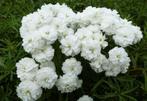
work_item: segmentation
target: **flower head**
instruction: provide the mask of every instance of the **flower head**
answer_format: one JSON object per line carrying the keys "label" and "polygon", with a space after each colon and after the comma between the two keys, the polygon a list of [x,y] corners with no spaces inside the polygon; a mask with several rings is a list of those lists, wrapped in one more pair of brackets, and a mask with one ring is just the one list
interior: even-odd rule
{"label": "flower head", "polygon": [[69,93],[74,91],[82,86],[82,80],[78,80],[80,79],[75,75],[68,73],[66,75],[65,73],[62,77],[61,75],[60,77],[57,81],[56,85],[59,91],[61,91],[61,93]]}
{"label": "flower head", "polygon": [[38,99],[41,95],[42,94],[42,90],[40,86],[38,86],[35,82],[29,81],[24,81],[20,83],[17,87],[17,96],[23,100],[24,101],[34,101]]}

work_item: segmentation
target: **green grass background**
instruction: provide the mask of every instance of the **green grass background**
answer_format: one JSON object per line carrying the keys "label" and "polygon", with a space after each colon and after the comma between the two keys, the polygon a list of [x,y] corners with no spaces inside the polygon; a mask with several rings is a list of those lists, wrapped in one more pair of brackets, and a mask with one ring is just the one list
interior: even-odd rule
{"label": "green grass background", "polygon": [[[70,94],[62,94],[58,92],[56,86],[51,90],[44,90],[42,97],[37,101],[75,101],[84,94],[87,94],[93,97],[95,101],[147,101],[147,0],[0,0],[0,101],[20,101],[16,94],[16,87],[20,82],[16,75],[16,70],[15,63],[20,59],[25,56],[29,56],[29,54],[25,53],[21,45],[22,41],[19,34],[19,29],[21,25],[21,21],[22,17],[34,11],[38,8],[45,3],[52,3],[54,4],[58,2],[67,4],[70,7],[76,12],[78,11],[82,11],[85,7],[89,6],[100,7],[106,7],[110,8],[115,9],[119,12],[122,17],[131,20],[136,25],[140,26],[143,33],[144,37],[138,44],[126,48],[127,52],[128,52],[132,62],[128,72],[122,76],[122,74],[116,77],[105,77],[103,73],[97,74],[90,69],[88,64],[84,60],[79,58],[82,62],[83,67],[84,65],[84,70],[80,76],[83,80],[83,87]],[[58,67],[57,72],[59,72],[61,64],[60,58],[62,58],[61,52],[56,52],[60,57],[55,56],[54,61]],[[55,47],[59,45],[55,44]]]}

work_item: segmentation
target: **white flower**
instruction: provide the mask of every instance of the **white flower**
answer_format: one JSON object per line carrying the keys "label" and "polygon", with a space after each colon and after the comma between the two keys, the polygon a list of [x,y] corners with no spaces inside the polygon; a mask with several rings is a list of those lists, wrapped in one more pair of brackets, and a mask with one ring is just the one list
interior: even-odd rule
{"label": "white flower", "polygon": [[63,40],[66,36],[70,35],[73,35],[74,34],[74,30],[70,28],[66,28],[68,27],[65,25],[61,26],[59,26],[58,31],[58,39],[60,42],[62,38]]}
{"label": "white flower", "polygon": [[134,33],[131,29],[132,28],[130,28],[126,26],[127,27],[122,27],[117,29],[116,32],[117,34],[113,36],[113,38],[116,44],[121,46],[124,47],[131,45],[132,45],[135,38],[135,34]]}
{"label": "white flower", "polygon": [[[109,63],[109,65],[106,69],[105,67],[105,75],[108,76],[117,76],[120,72],[121,74],[121,66],[117,64],[115,64]],[[123,66],[123,68],[124,68],[124,67]]]}
{"label": "white flower", "polygon": [[78,101],[93,101],[93,99],[87,95],[84,95],[77,100]]}
{"label": "white flower", "polygon": [[106,39],[105,37],[99,29],[99,27],[98,26],[90,25],[91,26],[81,28],[77,30],[78,31],[74,34],[77,36],[78,40],[80,40],[81,44],[81,56],[88,60],[90,60],[90,61],[95,59],[99,56],[101,49],[101,48],[105,48],[108,44],[105,40]]}
{"label": "white flower", "polygon": [[57,81],[56,85],[59,91],[61,91],[61,93],[69,93],[74,91],[82,86],[82,80],[78,80],[80,79],[75,75],[68,73],[66,75],[65,73],[62,77],[61,75],[60,77]]}
{"label": "white flower", "polygon": [[75,75],[79,75],[81,73],[82,69],[81,62],[78,61],[74,58],[69,58],[71,59],[66,59],[62,66],[62,69],[63,73],[70,73]]}
{"label": "white flower", "polygon": [[104,71],[104,68],[107,68],[108,61],[106,57],[104,55],[100,54],[97,58],[96,60],[91,61],[90,65],[93,70],[97,73]]}
{"label": "white flower", "polygon": [[131,30],[135,37],[134,40],[133,44],[134,44],[141,40],[143,37],[142,33],[139,27],[138,26],[134,26],[131,21],[129,21],[125,19],[122,20],[122,25],[119,27],[128,27],[129,29],[130,30]]}
{"label": "white flower", "polygon": [[22,21],[22,25],[20,29],[20,34],[22,38],[24,38],[28,36],[29,34],[30,36],[30,33],[35,31],[43,25],[41,22],[41,18],[39,14],[37,13],[39,12],[33,12],[35,13],[31,13],[26,16],[23,17]]}
{"label": "white flower", "polygon": [[141,40],[143,36],[141,32],[139,27],[132,25],[132,22],[128,21],[125,19],[121,19],[121,22],[116,26],[118,26],[115,30],[113,38],[116,44],[121,46],[122,47],[126,47],[130,45],[134,44]]}
{"label": "white flower", "polygon": [[23,41],[22,45],[25,51],[29,53],[32,53],[36,51],[36,50],[40,50],[41,49],[45,46],[46,46],[46,41],[41,38],[40,34],[37,33],[37,31],[35,32],[33,32],[29,35],[24,38]]}
{"label": "white flower", "polygon": [[26,58],[22,58],[21,60],[18,60],[20,61],[16,63],[17,71],[17,77],[20,78],[21,81],[26,80],[33,80],[34,77],[36,72],[38,69],[38,64],[36,64],[36,63],[32,58],[24,57]]}
{"label": "white flower", "polygon": [[54,85],[56,81],[58,76],[57,75],[54,69],[53,69],[49,67],[45,67],[40,69],[39,69],[36,74],[36,81],[41,87],[51,89]]}
{"label": "white flower", "polygon": [[96,59],[99,55],[101,50],[101,46],[100,48],[98,41],[94,40],[89,40],[91,39],[82,41],[82,45],[81,56],[88,60],[91,60],[89,61]]}
{"label": "white flower", "polygon": [[54,48],[53,50],[52,46],[48,46],[50,45],[46,46],[42,49],[33,53],[32,52],[32,57],[37,61],[41,63],[42,62],[48,61],[52,60],[52,59],[54,55]]}
{"label": "white flower", "polygon": [[41,22],[44,24],[50,24],[52,21],[54,17],[52,16],[54,16],[52,11],[49,6],[50,5],[43,5],[40,10],[39,8],[37,11],[41,18]]}
{"label": "white flower", "polygon": [[[85,28],[90,31],[88,37],[87,35],[87,39],[90,39],[98,41],[99,45],[103,48],[104,48],[109,45],[108,44],[106,41],[106,38],[104,34],[103,36],[103,34],[100,30],[99,26],[97,25],[90,25],[87,27]],[[82,33],[85,34],[87,33]],[[90,34],[91,32],[91,36]],[[85,30],[85,29],[84,28],[84,30]]]}
{"label": "white flower", "polygon": [[116,10],[112,10],[104,7],[102,8],[97,8],[97,10],[96,17],[98,21],[97,22],[99,23],[96,23],[100,25],[100,29],[104,31],[106,35],[113,35],[114,34],[113,31],[115,31],[116,26],[119,24],[121,19],[120,16]]}
{"label": "white flower", "polygon": [[93,32],[88,29],[87,27],[83,27],[83,28],[78,29],[76,33],[74,34],[77,36],[78,40],[83,41],[84,40],[93,38],[96,39],[98,37],[92,37],[94,36]]}
{"label": "white flower", "polygon": [[84,27],[90,24],[97,24],[95,23],[99,22],[99,20],[97,14],[97,9],[94,7],[88,6],[90,7],[88,7],[84,10],[82,11],[84,12],[78,13],[77,14],[77,15],[79,19],[79,23],[80,27]]}
{"label": "white flower", "polygon": [[24,81],[20,83],[17,87],[17,96],[20,98],[24,101],[34,101],[38,99],[41,95],[42,94],[42,90],[40,86],[39,86],[35,83],[31,81]]}
{"label": "white flower", "polygon": [[63,20],[64,19],[65,20],[72,16],[75,16],[75,14],[72,9],[67,6],[68,5],[63,4],[59,6],[61,7],[58,8],[58,13],[57,17]]}
{"label": "white flower", "polygon": [[88,25],[90,26],[80,28],[80,30],[79,28],[75,34],[80,41],[88,39],[97,40],[102,47],[104,42],[105,43],[106,43],[105,39],[106,41],[105,35],[103,35],[98,25]]}
{"label": "white flower", "polygon": [[61,5],[58,3],[54,5],[50,4],[46,4],[41,7],[41,10],[45,10],[43,9],[47,10],[52,11],[54,17],[60,17],[60,19],[64,19],[70,16],[73,16],[75,14],[72,10],[72,9],[68,7],[68,6],[64,4]]}
{"label": "white flower", "polygon": [[127,52],[123,49],[125,48],[119,47],[121,48],[118,47],[116,47],[112,49],[109,51],[109,59],[108,57],[109,63],[108,68],[104,68],[106,72],[107,77],[108,76],[116,76],[120,73],[126,73],[128,68],[130,64],[130,57],[129,59]]}
{"label": "white flower", "polygon": [[53,44],[57,39],[57,33],[56,29],[52,26],[47,25],[42,27],[41,27],[38,32],[43,39],[48,40],[46,41],[50,44]]}
{"label": "white flower", "polygon": [[143,37],[143,35],[141,31],[140,27],[136,26],[132,26],[135,34],[135,38],[134,43],[135,44],[140,41]]}
{"label": "white flower", "polygon": [[104,48],[108,46],[108,42],[104,40],[106,40],[105,34],[104,36],[102,33],[100,33],[97,35],[99,43],[102,48]]}
{"label": "white flower", "polygon": [[65,37],[66,38],[61,39],[60,43],[61,41],[61,45],[60,48],[62,49],[62,53],[63,53],[67,56],[74,56],[80,53],[80,43],[76,36],[72,35],[69,35]]}
{"label": "white flower", "polygon": [[106,32],[107,35],[113,35],[115,30],[116,27],[117,29],[117,24],[121,23],[120,22],[120,18],[117,18],[113,16],[109,15],[105,15],[101,17],[100,28],[105,32]]}
{"label": "white flower", "polygon": [[119,63],[121,65],[125,64],[129,62],[130,62],[130,58],[129,58],[127,53],[124,48],[120,47],[115,47],[108,52],[109,54],[109,61],[110,61],[114,64],[118,64]]}

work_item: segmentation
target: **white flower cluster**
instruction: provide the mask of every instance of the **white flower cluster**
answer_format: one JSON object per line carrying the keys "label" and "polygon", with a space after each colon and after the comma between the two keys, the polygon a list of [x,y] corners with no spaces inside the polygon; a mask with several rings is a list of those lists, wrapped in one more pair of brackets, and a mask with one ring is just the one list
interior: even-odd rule
{"label": "white flower cluster", "polygon": [[[132,22],[125,20],[127,19],[122,19],[116,10],[113,10],[105,8],[97,8],[89,6],[82,12],[78,12],[75,16],[73,16],[68,20],[67,27],[73,30],[75,32],[70,34],[69,34],[65,37],[61,39],[61,44],[60,48],[61,48],[63,54],[67,56],[74,56],[80,54],[81,56],[82,57],[90,62],[91,67],[94,71],[98,73],[104,71],[105,71],[106,76],[116,76],[120,73],[126,73],[129,66],[130,60],[127,53],[124,48],[130,45],[132,45],[136,43],[141,40],[143,36],[141,31],[139,27],[133,25]],[[103,49],[105,49],[108,45],[109,47],[107,40],[108,36],[112,37],[116,45],[117,46],[113,49],[109,51],[109,55],[108,59],[105,55],[102,54]]]}
{"label": "white flower cluster", "polygon": [[87,95],[84,95],[77,100],[78,101],[93,101],[93,99]]}
{"label": "white flower cluster", "polygon": [[[141,31],[139,27],[135,26],[131,22],[121,18],[117,11],[105,8],[97,8],[89,6],[82,12],[75,13],[68,7],[64,4],[60,5],[59,3],[54,5],[50,4],[46,5],[46,4],[39,9],[35,12],[29,14],[23,17],[22,21],[22,25],[20,29],[20,34],[23,41],[22,45],[25,51],[31,54],[33,58],[24,58],[19,61],[16,65],[17,69],[17,75],[19,79],[20,77],[21,82],[17,88],[17,92],[19,97],[24,101],[30,101],[38,99],[41,95],[42,91],[41,88],[51,89],[55,84],[62,93],[68,93],[74,91],[82,86],[82,81],[77,77],[81,73],[82,69],[81,63],[74,58],[75,55],[79,55],[90,62],[90,65],[93,70],[98,73],[104,71],[107,76],[116,76],[120,73],[126,73],[128,68],[130,64],[130,59],[127,53],[124,48],[130,45],[132,45],[140,41],[143,36]],[[67,56],[72,56],[72,58],[68,59],[63,63],[62,70],[64,74],[59,79],[55,71],[55,66],[51,59],[53,59],[55,50],[52,46],[56,41],[57,39],[60,43],[61,52]],[[106,57],[102,52],[105,48],[109,46],[107,40],[108,36],[112,37],[116,45],[116,46],[108,52],[109,57]],[[80,99],[89,99],[88,101],[93,101],[86,97]],[[78,101],[84,101],[80,100]]]}
{"label": "white flower cluster", "polygon": [[120,73],[126,73],[130,64],[129,65],[130,61],[130,58],[129,58],[127,53],[124,48],[120,47],[115,47],[108,52],[109,53],[109,57],[108,59],[103,55],[102,54],[95,60],[90,63],[91,66],[94,71],[98,73],[104,71],[105,71],[106,76],[116,76]]}
{"label": "white flower cluster", "polygon": [[17,93],[18,97],[19,97],[24,101],[34,101],[36,100],[41,96],[42,92],[42,88],[46,88],[51,89],[55,84],[57,80],[57,76],[58,77],[55,71],[55,68],[53,63],[52,62],[48,62],[48,64],[46,63],[45,65],[45,63],[40,66],[40,70],[39,67],[39,66],[34,60],[34,59],[26,57],[22,59],[17,63],[16,62],[17,71],[17,75],[19,79],[20,77],[21,82],[18,86],[17,89]]}
{"label": "white flower cluster", "polygon": [[[20,34],[23,40],[22,47],[23,45],[24,50],[32,55],[33,59],[31,58],[24,58],[19,61],[16,65],[17,69],[17,75],[19,79],[20,77],[21,82],[17,88],[17,92],[19,97],[24,101],[32,101],[37,99],[41,96],[42,90],[41,88],[50,89],[54,86],[57,80],[57,75],[55,71],[55,66],[51,59],[53,59],[55,50],[53,49],[52,45],[57,39],[61,40],[62,37],[66,36],[66,34],[73,33],[72,29],[67,28],[67,20],[68,20],[70,16],[74,16],[75,14],[70,8],[63,4],[64,5],[57,4],[55,5],[49,4],[47,5],[43,5],[40,10],[39,8],[36,12],[31,13],[26,16],[23,17],[22,21],[22,25],[20,29]],[[78,79],[75,77],[73,77],[73,82],[82,82],[80,81],[75,81]],[[40,65],[39,65],[34,61],[36,60]],[[26,89],[28,90],[26,92],[25,88]]]}
{"label": "white flower cluster", "polygon": [[56,85],[59,91],[60,89],[61,93],[67,93],[72,92],[77,89],[81,87],[82,85],[82,79],[81,81],[78,77],[78,75],[81,73],[82,69],[81,63],[74,58],[69,58],[71,59],[66,59],[64,63],[63,62],[62,70],[64,74],[65,75],[61,76],[60,77],[57,81]]}
{"label": "white flower cluster", "polygon": [[40,10],[39,8],[37,11],[27,15],[28,16],[24,16],[22,20],[22,25],[20,29],[20,33],[22,38],[23,38],[23,42],[22,44],[26,52],[31,53],[33,58],[38,62],[40,62],[40,63],[52,60],[52,59],[54,55],[54,50],[52,46],[51,45],[59,38],[60,40],[62,36],[63,37],[67,35],[66,34],[72,33],[72,29],[68,29],[66,25],[67,21],[68,20],[70,16],[74,16],[75,14],[70,8],[65,5],[61,5],[57,4],[55,5],[49,4],[47,5],[43,5]]}

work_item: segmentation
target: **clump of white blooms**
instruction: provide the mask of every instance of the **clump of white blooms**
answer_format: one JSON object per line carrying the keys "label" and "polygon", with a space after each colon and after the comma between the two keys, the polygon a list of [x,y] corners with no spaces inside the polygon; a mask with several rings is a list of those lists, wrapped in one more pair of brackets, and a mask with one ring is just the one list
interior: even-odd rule
{"label": "clump of white blooms", "polygon": [[61,93],[69,93],[74,91],[82,86],[82,80],[81,80],[75,75],[70,73],[66,73],[68,74],[63,74],[65,75],[61,76],[60,77],[57,81],[56,85],[59,91],[61,91]]}
{"label": "clump of white blooms", "polygon": [[[22,25],[20,29],[20,33],[22,38],[23,38],[23,44],[22,44],[26,52],[33,54],[38,54],[40,55],[38,56],[35,55],[34,57],[37,57],[37,60],[41,54],[42,59],[43,58],[47,58],[42,56],[47,56],[45,55],[49,53],[45,52],[49,49],[46,47],[52,44],[57,40],[58,36],[66,36],[66,34],[64,34],[70,32],[72,33],[67,27],[66,25],[67,21],[68,20],[70,16],[74,16],[75,14],[70,8],[63,4],[64,5],[57,4],[55,5],[49,4],[47,5],[43,5],[40,10],[39,8],[36,12],[31,13],[26,16],[23,17],[22,21]],[[66,32],[66,28],[68,31]],[[39,61],[40,63],[40,58]],[[37,50],[37,53],[36,52]]]}
{"label": "clump of white blooms", "polygon": [[81,73],[82,69],[81,63],[74,58],[69,58],[71,59],[66,59],[64,63],[63,64],[62,69],[63,73],[71,73],[75,75],[79,75]]}
{"label": "clump of white blooms", "polygon": [[93,99],[87,95],[84,95],[77,100],[78,101],[93,101]]}
{"label": "clump of white blooms", "polygon": [[105,48],[108,44],[105,40],[106,39],[105,37],[100,30],[98,26],[94,26],[90,25],[91,26],[79,28],[75,34],[78,38],[80,40],[81,48],[81,56],[90,61],[95,59],[100,55],[101,49],[101,48]]}
{"label": "clump of white blooms", "polygon": [[64,74],[63,76],[59,76],[61,77],[57,80],[56,85],[59,91],[61,91],[61,93],[69,93],[74,91],[82,86],[82,82],[84,82],[78,78],[78,75],[81,74],[82,69],[81,62],[78,61],[74,58],[69,58],[71,59],[66,59],[64,63],[62,65],[62,70]]}
{"label": "clump of white blooms", "polygon": [[20,83],[17,88],[17,96],[23,100],[24,101],[34,101],[38,99],[41,95],[42,94],[42,90],[41,87],[34,82],[30,81],[24,81]]}
{"label": "clump of white blooms", "polygon": [[[143,36],[141,31],[139,27],[132,24],[132,22],[121,18],[117,11],[106,8],[99,8],[88,6],[83,12],[79,12],[75,13],[72,9],[68,7],[64,4],[60,5],[61,4],[45,4],[39,9],[35,12],[31,13],[27,15],[22,18],[22,25],[20,29],[20,34],[23,42],[22,45],[24,49],[27,53],[31,54],[32,58],[23,58],[16,64],[17,70],[17,75],[21,82],[17,89],[18,96],[24,101],[37,100],[40,96],[42,91],[40,87],[51,89],[56,83],[57,89],[63,93],[68,93],[73,91],[81,87],[82,81],[77,76],[81,74],[82,68],[82,64],[73,57],[79,55],[80,56],[89,62],[92,69],[97,73],[101,72],[105,72],[105,76],[116,76],[121,73],[126,73],[129,67],[131,61],[125,49],[128,46],[135,44],[141,40]],[[65,60],[62,66],[62,70],[64,74],[58,80],[55,65],[53,61],[54,56],[57,50],[52,46],[55,42],[59,43],[61,51],[65,56],[72,57]],[[113,40],[116,46],[107,53],[103,50],[108,46],[109,48],[110,40]],[[84,96],[77,101],[93,101],[88,96]],[[113,38],[109,40],[108,38]],[[106,56],[108,53],[108,57]],[[58,56],[58,54],[55,55]]]}
{"label": "clump of white blooms", "polygon": [[50,89],[54,86],[57,80],[57,76],[58,77],[55,71],[55,66],[53,62],[52,61],[48,61],[44,62],[39,66],[39,64],[36,63],[34,59],[26,57],[24,58],[22,58],[17,64],[16,62],[17,71],[17,75],[19,79],[20,77],[21,82],[18,86],[17,89],[17,93],[18,97],[22,99],[24,101],[34,101],[38,99],[41,95],[42,94],[42,90],[41,87],[43,88]]}

